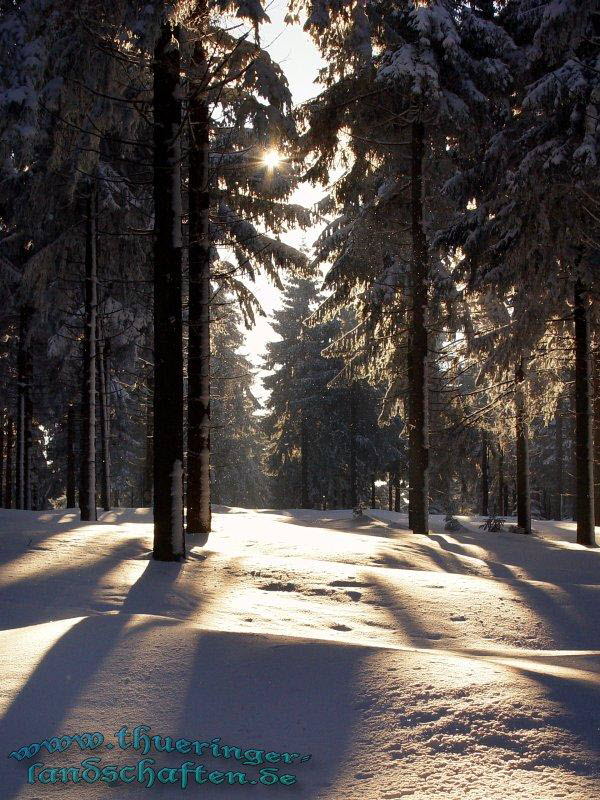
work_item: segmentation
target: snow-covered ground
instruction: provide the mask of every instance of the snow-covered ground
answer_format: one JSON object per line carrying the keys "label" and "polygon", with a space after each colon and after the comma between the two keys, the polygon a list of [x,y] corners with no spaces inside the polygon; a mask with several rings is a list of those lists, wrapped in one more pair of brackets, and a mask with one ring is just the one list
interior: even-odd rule
{"label": "snow-covered ground", "polygon": [[[441,517],[433,517],[430,537],[407,533],[405,516],[381,511],[356,520],[350,512],[219,510],[207,548],[192,548],[184,565],[151,561],[151,519],[145,509],[113,511],[94,524],[79,524],[76,513],[0,511],[0,703],[3,711],[1,799],[178,797],[361,800],[429,799],[544,800],[600,797],[600,553],[576,546],[572,523],[536,523],[537,536],[481,532],[476,519],[460,518],[466,530],[447,534]],[[263,768],[298,777],[293,785],[206,783],[141,785],[126,771],[122,783],[61,783],[61,773],[31,767],[76,767],[89,756],[101,759],[100,765],[134,765],[143,758],[155,758],[154,770],[191,761],[217,777],[242,771],[255,781]],[[280,754],[247,756],[253,764],[209,754],[150,753],[119,749],[114,735],[120,728],[150,725],[150,734],[205,742],[221,736],[220,744]],[[106,742],[92,753],[73,744],[68,751],[15,760],[8,753],[51,736],[103,732]]]}

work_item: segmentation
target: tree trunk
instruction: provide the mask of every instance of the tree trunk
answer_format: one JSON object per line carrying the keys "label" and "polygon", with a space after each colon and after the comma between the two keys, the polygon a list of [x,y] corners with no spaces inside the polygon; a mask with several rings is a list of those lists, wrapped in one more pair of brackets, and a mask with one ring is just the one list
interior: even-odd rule
{"label": "tree trunk", "polygon": [[30,509],[30,472],[32,415],[31,396],[31,355],[29,339],[32,310],[28,305],[20,308],[19,323],[19,332],[17,362],[17,427],[16,450],[16,481],[15,504],[17,509]]}
{"label": "tree trunk", "polygon": [[504,450],[500,447],[498,454],[498,501],[497,505],[498,509],[498,514],[503,517],[506,514],[505,499],[505,485],[504,462]]}
{"label": "tree trunk", "polygon": [[210,150],[210,118],[208,101],[204,90],[208,72],[208,64],[201,40],[195,42],[191,68],[199,80],[190,83],[189,116],[190,120],[189,167],[189,329],[188,364],[187,534],[196,534],[198,544],[206,544],[211,527],[210,444],[210,400],[211,388],[210,365],[210,305],[211,247],[209,226],[210,196],[209,156]]}
{"label": "tree trunk", "polygon": [[517,504],[517,524],[527,534],[531,533],[531,508],[530,485],[528,426],[526,409],[525,388],[525,361],[522,357],[516,366],[515,381],[516,444],[516,482]]}
{"label": "tree trunk", "polygon": [[82,368],[80,472],[80,487],[79,496],[80,516],[82,521],[96,520],[96,368],[97,300],[97,195],[95,187],[90,187],[87,205],[85,265],[85,294],[83,351]]}
{"label": "tree trunk", "polygon": [[555,415],[555,476],[556,518],[562,520],[562,498],[564,491],[564,432],[562,404],[562,398],[559,398]]}
{"label": "tree trunk", "polygon": [[99,335],[98,340],[98,376],[100,411],[101,468],[101,477],[100,504],[105,512],[111,509],[111,472],[110,449],[110,416],[109,393],[109,365],[107,352],[108,346]]}
{"label": "tree trunk", "polygon": [[371,508],[374,509],[376,508],[376,485],[375,476],[373,476],[371,482]]}
{"label": "tree trunk", "polygon": [[148,375],[147,380],[146,415],[145,447],[144,482],[143,501],[144,507],[152,507],[153,467],[153,372],[151,368]]}
{"label": "tree trunk", "polygon": [[488,453],[488,439],[487,432],[484,431],[482,435],[482,460],[481,464],[482,474],[481,489],[482,501],[481,505],[482,511],[482,515],[487,517],[489,513],[489,476]]}
{"label": "tree trunk", "polygon": [[301,414],[300,448],[301,470],[301,508],[309,508],[308,464],[308,426],[304,409],[302,409]]}
{"label": "tree trunk", "polygon": [[356,383],[353,381],[350,387],[350,451],[349,455],[350,465],[350,504],[352,508],[356,508],[359,502],[357,484],[357,407],[358,403]]}
{"label": "tree trunk", "polygon": [[389,471],[388,474],[388,510],[391,511],[393,510],[393,472]]}
{"label": "tree trunk", "polygon": [[595,525],[600,527],[600,341],[597,340],[595,344],[594,363],[594,431],[593,435],[594,441],[594,503]]}
{"label": "tree trunk", "polygon": [[401,492],[400,469],[400,462],[397,462],[395,471],[394,475],[395,481],[395,487],[394,510],[396,512],[400,512],[401,506]]}
{"label": "tree trunk", "polygon": [[68,409],[67,422],[67,465],[66,488],[66,504],[67,508],[75,508],[76,504],[76,469],[75,446],[75,409],[71,404]]}
{"label": "tree trunk", "polygon": [[409,437],[409,524],[413,533],[428,534],[429,483],[428,478],[429,460],[428,427],[428,387],[427,364],[428,357],[427,306],[427,286],[428,268],[427,247],[423,219],[423,185],[422,174],[425,136],[422,122],[417,121],[412,124],[411,199],[412,252],[411,275],[412,302],[408,357]]}
{"label": "tree trunk", "polygon": [[8,418],[6,432],[6,444],[5,448],[6,456],[5,484],[4,497],[4,506],[9,509],[13,507],[13,483],[14,479],[13,470],[13,452],[14,424],[12,419]]}
{"label": "tree trunk", "polygon": [[163,22],[155,48],[153,68],[154,142],[154,344],[154,460],[153,468],[154,490],[154,536],[153,557],[158,560],[178,561],[186,557],[183,530],[183,401],[182,298],[181,184],[180,166],[181,150],[180,50],[171,25]]}
{"label": "tree trunk", "polygon": [[3,410],[0,413],[0,507],[5,507],[4,498],[4,483],[3,481],[5,473],[5,416]]}
{"label": "tree trunk", "polygon": [[585,289],[580,279],[575,281],[574,298],[575,358],[575,402],[576,424],[576,499],[577,543],[588,546],[596,546],[595,536],[593,450],[591,376],[590,330],[589,307]]}

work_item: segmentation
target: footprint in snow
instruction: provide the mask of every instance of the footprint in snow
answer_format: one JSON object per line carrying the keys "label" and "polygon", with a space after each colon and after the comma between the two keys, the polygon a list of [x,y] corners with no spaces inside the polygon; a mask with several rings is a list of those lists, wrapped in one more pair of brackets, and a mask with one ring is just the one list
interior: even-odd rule
{"label": "footprint in snow", "polygon": [[351,627],[349,627],[343,624],[334,624],[330,626],[330,628],[337,631],[341,631],[346,632],[352,630]]}
{"label": "footprint in snow", "polygon": [[467,621],[467,617],[460,615],[452,615],[450,618],[451,621],[456,622],[463,622]]}
{"label": "footprint in snow", "polygon": [[362,593],[357,591],[347,591],[345,594],[350,597],[350,599],[356,602],[357,601],[362,597]]}
{"label": "footprint in snow", "polygon": [[374,585],[371,583],[360,582],[352,580],[334,580],[327,585],[334,587],[349,587],[368,588]]}
{"label": "footprint in snow", "polygon": [[267,591],[280,591],[291,592],[296,590],[296,585],[290,582],[286,583],[278,582],[270,582],[272,583],[265,584],[259,587],[261,589]]}

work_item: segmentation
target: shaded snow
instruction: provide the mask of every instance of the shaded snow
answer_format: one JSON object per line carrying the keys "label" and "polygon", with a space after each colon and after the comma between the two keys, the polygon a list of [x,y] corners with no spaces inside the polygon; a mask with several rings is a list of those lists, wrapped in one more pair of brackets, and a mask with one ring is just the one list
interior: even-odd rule
{"label": "shaded snow", "polygon": [[[440,796],[478,800],[588,798],[598,794],[600,656],[599,581],[600,554],[575,545],[573,523],[534,523],[543,532],[533,537],[480,531],[476,520],[460,517],[465,531],[443,532],[443,517],[433,517],[430,537],[408,534],[405,515],[379,511],[355,520],[350,511],[252,511],[220,507],[214,515],[215,531],[205,549],[192,546],[185,564],[151,561],[151,519],[145,509],[110,512],[97,523],[80,524],[73,513],[0,511],[0,597],[2,620],[0,651],[3,759],[13,749],[55,735],[99,730],[110,738],[121,726],[147,723],[154,733],[198,740],[221,736],[223,743],[313,755],[309,762],[284,769],[299,776],[293,787],[191,786],[185,792],[208,797],[292,797],[328,800],[426,800]],[[178,797],[182,789],[168,786],[26,785],[28,760],[20,763],[5,759],[1,798],[105,798]],[[31,759],[55,766],[75,766],[88,754],[71,751]],[[141,755],[99,749],[103,763],[135,763]],[[220,759],[193,757],[213,770],[241,769]],[[152,754],[161,765],[177,765],[190,756]]]}

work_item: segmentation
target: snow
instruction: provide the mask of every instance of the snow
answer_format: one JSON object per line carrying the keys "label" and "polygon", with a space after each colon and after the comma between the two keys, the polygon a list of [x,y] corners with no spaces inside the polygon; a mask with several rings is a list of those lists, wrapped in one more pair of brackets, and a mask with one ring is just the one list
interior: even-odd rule
{"label": "snow", "polygon": [[[74,768],[91,755],[105,764],[135,764],[142,758],[155,758],[157,769],[191,760],[211,771],[245,771],[253,780],[261,768],[218,756],[110,749],[104,744],[93,751],[41,752],[20,761],[6,758],[10,752],[53,736],[101,732],[110,744],[123,726],[149,725],[151,735],[209,742],[219,736],[221,745],[299,755],[292,762],[267,765],[298,777],[294,786],[269,786],[266,796],[321,800],[471,799],[476,800],[591,798],[598,793],[600,653],[599,577],[600,553],[575,545],[574,522],[534,522],[535,536],[480,531],[478,518],[459,517],[464,531],[445,533],[443,517],[432,516],[429,537],[409,534],[405,515],[375,510],[355,519],[350,511],[274,511],[216,507],[215,530],[205,548],[192,547],[184,564],[151,561],[151,519],[147,509],[124,509],[102,515],[98,523],[80,523],[75,512],[29,512],[0,510],[0,598],[3,624],[0,639],[3,770],[2,798],[37,798],[178,797],[180,785],[102,784],[26,784],[31,764]],[[193,785],[185,790],[193,796],[263,798],[262,786]]]}

